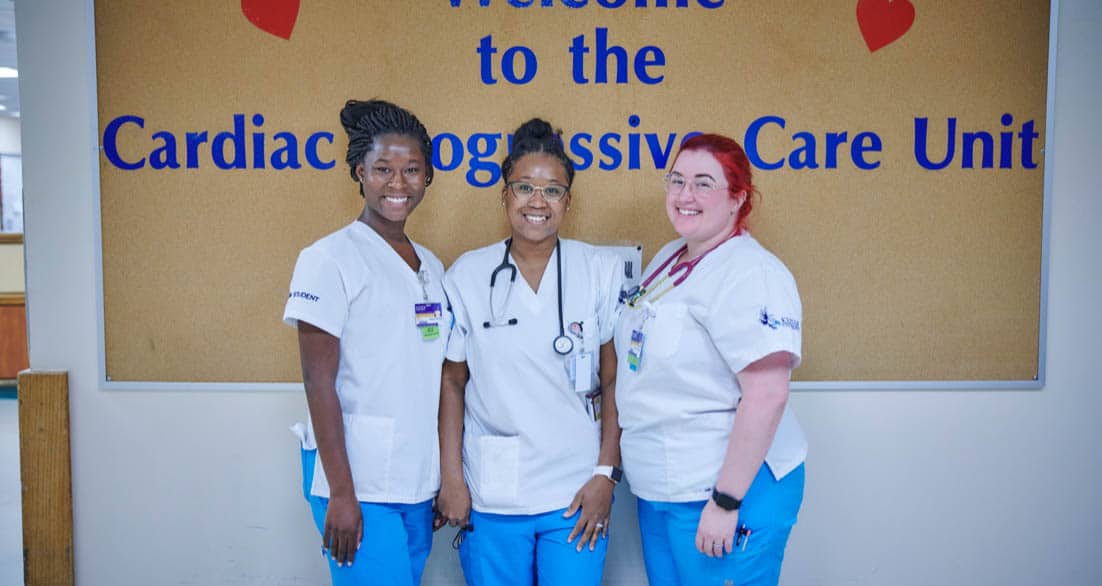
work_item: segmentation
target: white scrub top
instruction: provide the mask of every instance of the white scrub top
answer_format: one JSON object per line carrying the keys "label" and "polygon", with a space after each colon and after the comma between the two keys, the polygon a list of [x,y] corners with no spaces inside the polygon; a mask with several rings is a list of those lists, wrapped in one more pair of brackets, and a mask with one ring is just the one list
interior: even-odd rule
{"label": "white scrub top", "polygon": [[[682,502],[705,500],[710,496],[724,458],[741,392],[736,374],[755,361],[777,351],[790,352],[798,366],[801,355],[802,308],[795,282],[785,265],[744,231],[706,255],[685,281],[652,304],[634,309],[625,306],[615,334],[618,363],[616,399],[622,432],[621,449],[625,475],[635,496],[653,501]],[[775,478],[780,479],[804,461],[807,450],[805,435],[787,405],[765,461]],[[626,356],[633,330],[641,329],[644,335],[640,370],[631,371]],[[662,247],[643,274],[648,276],[685,243],[681,238]],[[653,289],[657,295],[673,278]]]}
{"label": "white scrub top", "polygon": [[[491,320],[489,278],[502,261],[506,245],[501,242],[462,255],[448,270],[444,283],[456,320],[448,345],[447,360],[467,363],[470,375],[465,391],[463,450],[464,474],[475,511],[500,514],[537,514],[568,507],[577,491],[591,478],[599,455],[600,424],[586,408],[587,400],[572,387],[566,365],[568,360],[554,351],[552,342],[559,334],[556,252],[551,255],[536,294],[518,270],[507,307],[502,307],[509,284],[509,270],[498,273],[494,295],[497,321],[517,318],[517,324],[486,328],[483,323]],[[593,352],[590,371],[582,374],[596,390],[600,346],[612,339],[624,266],[616,255],[581,242],[561,239],[564,328],[575,344],[571,355]]]}
{"label": "white scrub top", "polygon": [[[356,221],[306,247],[297,258],[283,320],[293,327],[301,319],[340,339],[340,352],[336,388],[341,406],[346,447],[358,501],[416,504],[434,497],[439,489],[439,454],[437,423],[441,367],[451,320],[442,286],[443,265],[430,251],[413,242],[421,267],[420,273],[414,272],[383,238],[363,222]],[[439,319],[439,336],[433,340],[424,340],[415,315],[416,304],[435,304],[442,310]],[[319,455],[310,494],[329,497],[329,484]],[[316,449],[312,428],[298,426],[304,449]]]}

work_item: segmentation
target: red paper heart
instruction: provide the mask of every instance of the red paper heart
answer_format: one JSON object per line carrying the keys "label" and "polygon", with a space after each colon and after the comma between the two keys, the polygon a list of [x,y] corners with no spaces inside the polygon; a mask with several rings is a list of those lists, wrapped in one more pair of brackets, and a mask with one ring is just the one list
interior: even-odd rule
{"label": "red paper heart", "polygon": [[246,18],[258,28],[273,35],[289,40],[295,25],[299,9],[300,0],[241,0],[241,9]]}
{"label": "red paper heart", "polygon": [[901,38],[911,27],[915,18],[915,7],[907,0],[858,0],[856,11],[857,20],[862,34],[871,53]]}

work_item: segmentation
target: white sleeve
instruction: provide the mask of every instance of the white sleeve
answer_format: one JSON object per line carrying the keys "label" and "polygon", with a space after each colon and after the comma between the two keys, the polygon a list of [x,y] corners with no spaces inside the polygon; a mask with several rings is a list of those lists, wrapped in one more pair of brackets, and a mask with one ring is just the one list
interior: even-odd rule
{"label": "white sleeve", "polygon": [[452,316],[453,322],[447,343],[445,358],[453,362],[466,362],[466,340],[470,330],[470,320],[454,275],[455,265],[445,274],[443,283],[444,289]]}
{"label": "white sleeve", "polygon": [[597,255],[596,259],[598,267],[598,299],[597,316],[600,341],[602,345],[612,340],[615,330],[616,324],[623,306],[619,301],[624,278],[624,272],[623,261],[619,255],[610,253]]}
{"label": "white sleeve", "polygon": [[740,372],[753,362],[779,351],[789,352],[793,357],[793,369],[801,362],[802,326],[802,307],[794,279],[786,269],[762,264],[729,286],[718,296],[705,327],[733,373]]}
{"label": "white sleeve", "polygon": [[300,253],[293,274],[283,317],[283,322],[295,328],[300,320],[313,325],[336,337],[340,337],[347,319],[349,298],[339,266],[331,256],[316,247],[308,247]]}

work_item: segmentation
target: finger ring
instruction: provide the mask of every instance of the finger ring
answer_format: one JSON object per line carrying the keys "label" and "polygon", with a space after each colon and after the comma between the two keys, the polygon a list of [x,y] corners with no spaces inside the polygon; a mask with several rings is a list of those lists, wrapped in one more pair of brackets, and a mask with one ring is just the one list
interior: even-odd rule
{"label": "finger ring", "polygon": [[718,549],[722,549],[722,544],[718,543],[713,543],[713,551],[717,550]]}
{"label": "finger ring", "polygon": [[598,529],[602,529],[604,527],[604,523],[602,522],[597,522],[595,526],[597,530]]}

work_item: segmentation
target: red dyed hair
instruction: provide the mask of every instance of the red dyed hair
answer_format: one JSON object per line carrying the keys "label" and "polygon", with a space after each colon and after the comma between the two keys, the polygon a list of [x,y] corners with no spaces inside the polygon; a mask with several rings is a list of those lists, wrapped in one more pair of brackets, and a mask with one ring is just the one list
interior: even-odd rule
{"label": "red dyed hair", "polygon": [[706,151],[715,158],[723,169],[728,185],[728,195],[734,200],[739,194],[745,192],[744,200],[737,214],[735,225],[735,233],[741,233],[746,227],[748,217],[752,209],[752,197],[756,190],[752,183],[751,166],[743,149],[735,140],[718,134],[698,134],[689,138],[682,143],[678,153],[689,151]]}

